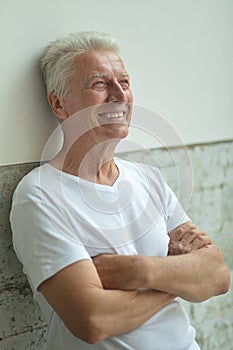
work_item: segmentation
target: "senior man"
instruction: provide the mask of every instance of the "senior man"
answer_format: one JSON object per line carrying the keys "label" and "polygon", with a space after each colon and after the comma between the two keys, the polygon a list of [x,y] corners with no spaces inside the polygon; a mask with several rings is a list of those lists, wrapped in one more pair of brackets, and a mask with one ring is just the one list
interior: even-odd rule
{"label": "senior man", "polygon": [[191,302],[200,302],[214,296],[225,293],[229,287],[229,272],[220,250],[211,243],[210,239],[193,225],[179,204],[174,194],[164,181],[160,172],[154,167],[129,162],[115,157],[114,152],[119,141],[127,136],[131,118],[133,98],[130,86],[130,78],[119,55],[119,49],[115,39],[107,35],[94,32],[82,32],[68,35],[53,42],[44,51],[41,58],[41,65],[47,90],[49,103],[55,115],[60,121],[64,136],[63,146],[56,156],[24,177],[15,191],[11,213],[11,220],[14,247],[30,283],[35,297],[48,319],[48,350],[120,349],[143,350],[193,350],[200,349],[195,340],[195,332],[179,302],[177,296]]}

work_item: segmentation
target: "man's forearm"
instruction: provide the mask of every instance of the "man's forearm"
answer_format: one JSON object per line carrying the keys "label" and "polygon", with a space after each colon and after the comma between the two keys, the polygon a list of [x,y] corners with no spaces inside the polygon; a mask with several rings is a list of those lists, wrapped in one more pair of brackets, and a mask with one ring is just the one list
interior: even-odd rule
{"label": "man's forearm", "polygon": [[[132,331],[138,328],[155,314],[168,304],[175,299],[175,296],[168,293],[152,290],[132,291],[108,290],[100,291],[102,295],[100,299],[101,301],[98,305],[96,312],[97,316],[96,323],[100,329],[99,330],[102,334],[103,339],[113,336],[115,336]],[[97,293],[95,296],[95,305],[97,304],[98,298]]]}
{"label": "man's forearm", "polygon": [[189,254],[165,257],[137,256],[104,255],[96,258],[94,260],[98,273],[105,288],[114,289],[127,289],[148,288],[167,292],[181,297],[186,300],[194,302],[199,302],[216,295],[225,293],[229,287],[229,271],[224,262],[222,254],[220,250],[213,246],[207,246],[204,248],[193,251]]}
{"label": "man's forearm", "polygon": [[222,254],[220,250],[213,246],[207,246],[207,247],[197,250],[185,255],[171,256],[163,258],[145,257],[145,263],[144,268],[147,273],[147,287],[175,294],[188,301],[195,302],[199,302],[207,299],[213,296],[226,293],[229,287],[229,271],[223,260]]}

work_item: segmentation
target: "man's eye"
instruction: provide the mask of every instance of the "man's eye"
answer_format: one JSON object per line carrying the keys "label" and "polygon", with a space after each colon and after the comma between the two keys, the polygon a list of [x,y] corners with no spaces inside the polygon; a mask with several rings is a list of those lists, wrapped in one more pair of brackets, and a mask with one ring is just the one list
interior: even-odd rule
{"label": "man's eye", "polygon": [[105,82],[103,81],[98,81],[93,84],[96,86],[104,86],[105,84]]}
{"label": "man's eye", "polygon": [[131,85],[130,84],[128,79],[122,79],[120,82],[120,83],[123,88],[127,88]]}
{"label": "man's eye", "polygon": [[94,82],[94,84],[92,86],[96,89],[104,89],[106,86],[106,82],[101,80],[99,81]]}

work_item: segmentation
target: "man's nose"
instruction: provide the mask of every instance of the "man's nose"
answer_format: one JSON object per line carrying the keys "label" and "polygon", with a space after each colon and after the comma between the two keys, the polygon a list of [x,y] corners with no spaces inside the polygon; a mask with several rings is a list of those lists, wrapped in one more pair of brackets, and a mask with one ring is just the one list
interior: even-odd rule
{"label": "man's nose", "polygon": [[113,82],[109,88],[109,93],[108,102],[127,102],[126,99],[125,93],[122,87],[119,82]]}

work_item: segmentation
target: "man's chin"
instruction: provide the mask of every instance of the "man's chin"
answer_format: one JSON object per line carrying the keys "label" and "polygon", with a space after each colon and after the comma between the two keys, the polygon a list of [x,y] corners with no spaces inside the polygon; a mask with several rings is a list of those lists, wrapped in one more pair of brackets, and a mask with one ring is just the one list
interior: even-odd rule
{"label": "man's chin", "polygon": [[110,139],[114,139],[119,141],[118,142],[122,139],[126,138],[128,135],[129,131],[128,124],[126,123],[121,123],[115,124],[116,123],[112,124],[103,125],[100,127],[102,135],[104,136],[110,140]]}

